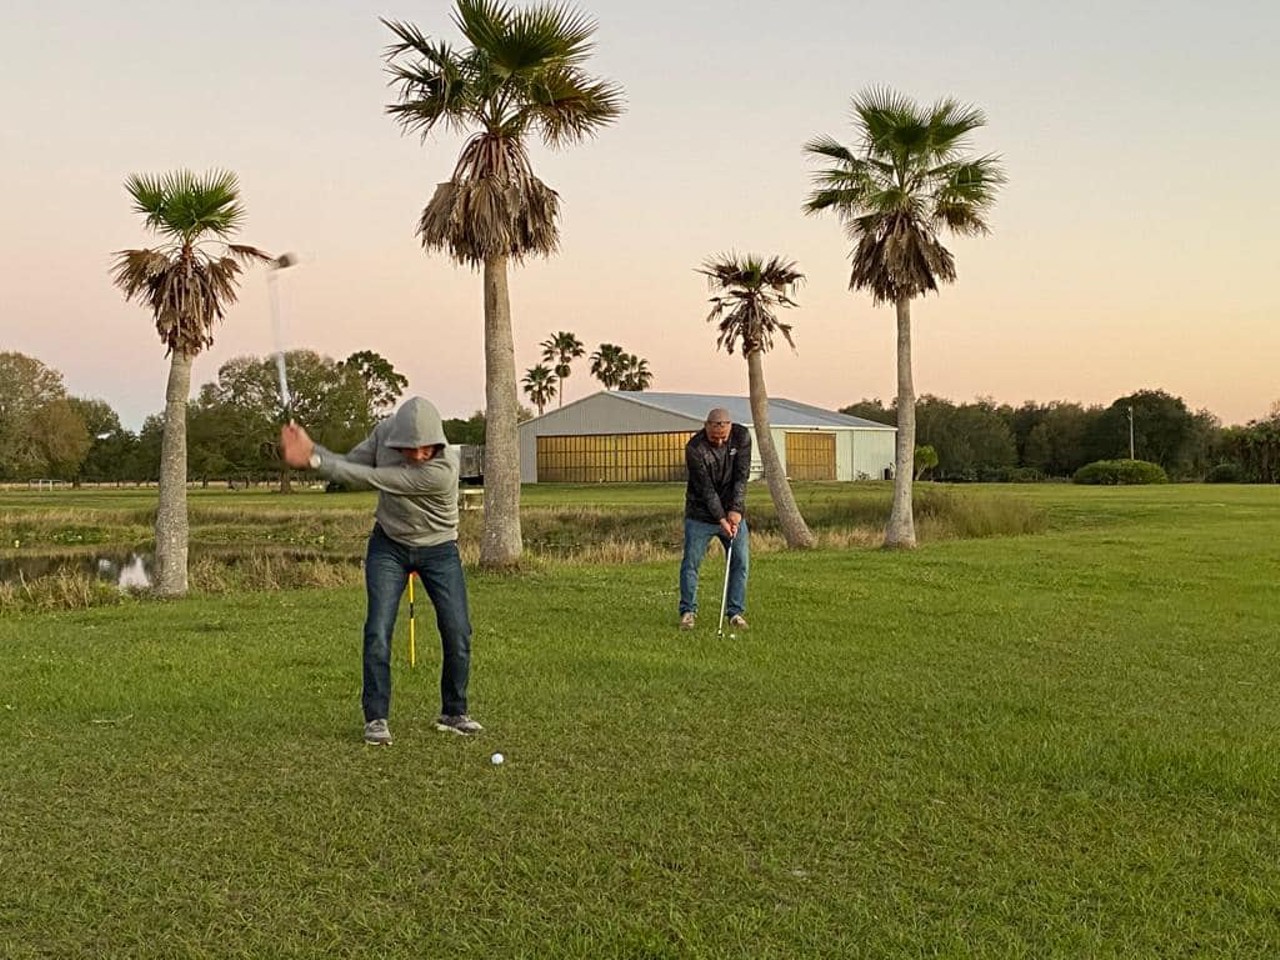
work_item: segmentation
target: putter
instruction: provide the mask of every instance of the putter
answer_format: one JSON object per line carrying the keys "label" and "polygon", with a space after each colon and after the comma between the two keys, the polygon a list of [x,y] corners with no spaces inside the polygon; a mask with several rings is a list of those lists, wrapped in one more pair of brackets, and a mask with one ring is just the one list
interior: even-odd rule
{"label": "putter", "polygon": [[410,572],[408,586],[409,610],[409,663],[411,668],[416,667],[416,623],[414,603],[414,574]]}
{"label": "putter", "polygon": [[297,262],[296,256],[290,253],[284,253],[269,263],[267,276],[269,295],[269,301],[276,355],[276,360],[283,414],[286,422],[292,422],[291,397],[288,386],[285,364],[283,336],[278,293],[276,283],[276,278],[279,271],[294,266]]}
{"label": "putter", "polygon": [[726,569],[718,629],[717,630],[717,639],[723,639],[724,634],[723,630],[727,605],[727,595],[729,583],[729,577],[730,565],[734,543],[736,537],[736,533],[730,540],[726,550]]}

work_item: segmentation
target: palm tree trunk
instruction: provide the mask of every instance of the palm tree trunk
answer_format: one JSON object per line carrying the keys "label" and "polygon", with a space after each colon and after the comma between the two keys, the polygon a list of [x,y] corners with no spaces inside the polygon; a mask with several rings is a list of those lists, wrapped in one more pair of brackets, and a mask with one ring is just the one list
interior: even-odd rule
{"label": "palm tree trunk", "polygon": [[815,539],[799,510],[781,464],[771,432],[768,414],[768,397],[763,374],[761,352],[757,349],[748,354],[749,395],[756,440],[760,448],[766,481],[787,546],[796,550],[814,547]]}
{"label": "palm tree trunk", "polygon": [[485,327],[486,408],[484,496],[484,521],[480,549],[481,566],[502,568],[516,565],[521,558],[522,540],[520,517],[520,471],[517,421],[518,395],[507,277],[508,259],[504,254],[485,258],[483,270]]}
{"label": "palm tree trunk", "polygon": [[176,350],[172,356],[167,385],[158,495],[158,508],[155,526],[156,558],[155,593],[162,597],[179,597],[186,594],[188,587],[188,555],[189,533],[186,492],[187,470],[186,413],[190,385],[192,358]]}
{"label": "palm tree trunk", "polygon": [[898,386],[897,405],[898,428],[896,439],[894,488],[891,515],[887,525],[884,543],[884,547],[910,549],[916,546],[912,502],[915,440],[915,401],[912,371],[910,298],[902,297],[896,301]]}

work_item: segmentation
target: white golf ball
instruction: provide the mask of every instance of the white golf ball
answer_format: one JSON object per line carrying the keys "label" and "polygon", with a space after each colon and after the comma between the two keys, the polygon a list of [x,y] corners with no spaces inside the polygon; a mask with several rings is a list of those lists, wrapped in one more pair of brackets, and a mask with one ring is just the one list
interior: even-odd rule
{"label": "white golf ball", "polygon": [[494,753],[491,757],[491,763],[494,765],[499,765],[503,764],[505,759],[502,753]]}

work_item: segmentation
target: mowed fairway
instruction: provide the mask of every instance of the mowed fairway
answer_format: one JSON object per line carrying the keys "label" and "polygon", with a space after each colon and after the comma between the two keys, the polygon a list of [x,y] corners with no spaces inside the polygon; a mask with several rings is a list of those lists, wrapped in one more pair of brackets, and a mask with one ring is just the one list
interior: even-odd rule
{"label": "mowed fairway", "polygon": [[748,632],[716,641],[721,561],[703,566],[702,623],[689,636],[674,629],[676,563],[541,567],[524,577],[471,576],[475,626],[472,711],[489,729],[472,741],[433,731],[438,666],[434,631],[420,606],[417,670],[408,670],[401,623],[390,749],[358,742],[359,631],[364,595],[355,589],[244,594],[0,618],[0,955],[6,958],[563,957],[910,957],[1077,958],[1276,957],[1280,939],[1280,489],[1183,486],[1146,489],[1000,488],[998,496],[1033,499],[1050,512],[1044,535],[927,544],[911,555],[862,550],[753,557]]}

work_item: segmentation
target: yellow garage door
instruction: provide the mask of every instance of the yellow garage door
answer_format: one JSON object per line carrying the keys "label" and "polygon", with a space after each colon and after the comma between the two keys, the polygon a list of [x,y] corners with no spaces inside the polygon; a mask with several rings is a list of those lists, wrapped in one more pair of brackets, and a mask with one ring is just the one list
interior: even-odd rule
{"label": "yellow garage door", "polygon": [[785,437],[787,476],[794,480],[836,480],[836,451],[835,434],[830,432],[786,432]]}
{"label": "yellow garage door", "polygon": [[609,435],[538,436],[536,453],[538,482],[594,483],[599,482],[665,482],[685,480],[684,447],[693,432]]}

